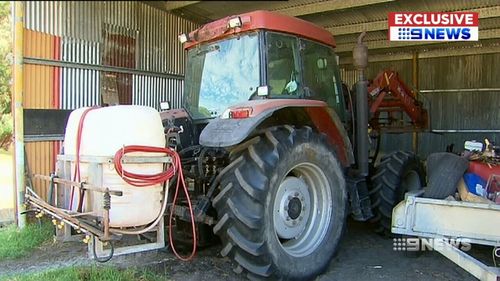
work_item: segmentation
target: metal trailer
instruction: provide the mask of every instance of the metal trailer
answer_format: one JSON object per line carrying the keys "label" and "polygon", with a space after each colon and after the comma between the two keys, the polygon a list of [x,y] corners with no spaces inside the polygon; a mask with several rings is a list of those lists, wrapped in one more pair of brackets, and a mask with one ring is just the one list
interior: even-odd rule
{"label": "metal trailer", "polygon": [[392,227],[392,233],[421,238],[433,238],[434,243],[425,243],[426,239],[419,243],[437,251],[477,278],[486,281],[500,280],[500,268],[488,266],[465,252],[463,248],[459,246],[461,241],[466,243],[486,245],[495,247],[496,252],[500,252],[499,248],[500,244],[500,226],[490,223],[491,222],[500,223],[500,206],[495,204],[475,203],[460,201],[431,199],[420,197],[423,192],[407,192],[404,201],[400,202],[393,210]]}

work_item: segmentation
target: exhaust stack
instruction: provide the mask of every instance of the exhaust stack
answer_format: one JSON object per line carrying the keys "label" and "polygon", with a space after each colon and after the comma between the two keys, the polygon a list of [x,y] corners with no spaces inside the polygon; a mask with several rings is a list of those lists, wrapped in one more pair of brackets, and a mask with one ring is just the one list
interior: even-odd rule
{"label": "exhaust stack", "polygon": [[357,111],[356,114],[357,124],[356,128],[357,160],[360,176],[368,176],[369,170],[369,153],[368,130],[368,92],[367,85],[368,83],[365,76],[365,72],[368,62],[368,47],[362,42],[367,32],[362,32],[358,38],[357,44],[353,50],[353,63],[355,68],[358,73],[358,80],[356,83],[356,107]]}

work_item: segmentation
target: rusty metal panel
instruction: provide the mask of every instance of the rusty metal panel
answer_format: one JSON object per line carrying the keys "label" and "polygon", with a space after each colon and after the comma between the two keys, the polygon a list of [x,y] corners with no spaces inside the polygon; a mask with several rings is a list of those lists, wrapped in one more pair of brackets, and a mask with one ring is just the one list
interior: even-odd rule
{"label": "rusty metal panel", "polygon": [[[116,55],[112,58],[116,65],[157,73],[184,74],[185,61],[184,52],[177,38],[178,34],[196,29],[196,24],[139,2],[121,1],[93,2],[71,1],[29,1],[26,6],[26,14],[25,25],[27,29],[46,34],[54,35],[59,38],[60,59],[68,62],[101,65],[105,64],[102,57],[106,43],[105,30],[111,31],[116,34],[136,38],[136,42],[132,53],[135,53],[135,63],[124,63],[129,57]],[[101,73],[96,70],[87,70],[71,68],[60,68],[59,82],[55,82],[58,93],[56,103],[58,108],[69,109],[100,104],[100,93]],[[182,90],[179,86],[182,82],[170,80],[161,78],[157,84],[172,87],[153,92],[158,95],[162,95],[162,91],[169,94],[182,95]],[[144,101],[140,104],[154,104],[167,96],[154,96],[150,94],[143,97],[153,99],[149,101]],[[41,55],[36,51],[40,48],[36,41],[28,40],[32,45],[35,51],[28,55],[37,58]],[[141,94],[138,87],[133,87],[136,91],[132,93],[133,101]],[[171,100],[179,100],[173,104],[180,105],[181,97],[172,97]],[[40,66],[31,66],[37,74]],[[144,77],[145,81],[154,81],[153,77]],[[119,49],[125,47],[119,44],[114,47]],[[147,82],[146,87],[153,87],[152,83]],[[150,88],[140,90],[152,93]]]}
{"label": "rusty metal panel", "polygon": [[[52,108],[53,103],[54,83],[54,67],[33,65],[25,65],[24,68],[25,73],[24,86],[24,97],[23,104],[25,108],[35,108],[39,109]],[[52,59],[54,54],[55,42],[55,37],[51,35],[29,30],[24,30],[25,42],[31,42],[24,45],[24,52],[25,56],[34,56],[47,59]]]}
{"label": "rusty metal panel", "polygon": [[[24,65],[25,76],[23,88],[24,94],[23,104],[25,108],[47,109],[53,108],[56,102],[54,93],[56,93],[57,85],[56,75],[57,71],[55,67],[34,65]],[[48,174],[54,170],[54,149],[57,145],[56,142],[29,142],[25,144],[27,158],[32,174]],[[24,34],[25,38],[24,51],[25,56],[29,56],[49,59],[53,59],[56,52],[57,41],[55,36],[45,33],[29,30],[25,30]],[[47,183],[35,180],[34,185],[36,192],[45,198],[48,186]]]}
{"label": "rusty metal panel", "polygon": [[[173,15],[138,2],[120,2],[116,1],[100,2],[77,2],[67,1],[58,3],[54,12],[65,15],[64,19],[50,24],[61,25],[57,30],[56,35],[78,39],[103,44],[102,32],[105,24],[124,33],[137,32],[139,39],[137,44],[138,52],[136,65],[138,69],[156,72],[182,74],[184,70],[184,58],[182,46],[177,39],[178,34],[196,29],[198,25]],[[28,17],[28,28],[46,30],[40,23],[39,14],[34,11],[39,5],[34,2],[29,5],[28,11],[36,16]]]}
{"label": "rusty metal panel", "polygon": [[[54,158],[51,156],[54,155],[54,142],[31,142],[25,144],[26,150],[27,158],[30,170],[32,174],[37,174],[48,175],[54,171]],[[48,191],[48,183],[44,181],[37,179],[33,179],[33,183],[35,190],[41,197],[45,199]]]}

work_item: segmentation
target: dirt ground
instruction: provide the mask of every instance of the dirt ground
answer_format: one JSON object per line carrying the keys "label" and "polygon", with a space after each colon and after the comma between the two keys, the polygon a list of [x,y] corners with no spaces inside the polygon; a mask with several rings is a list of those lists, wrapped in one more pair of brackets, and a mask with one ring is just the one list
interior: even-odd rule
{"label": "dirt ground", "polygon": [[[370,280],[398,280],[477,280],[437,252],[424,252],[418,257],[413,257],[392,250],[392,239],[385,239],[372,232],[368,225],[350,221],[346,233],[337,256],[333,259],[329,268],[326,273],[318,277],[317,280]],[[214,246],[199,251],[196,260],[189,262],[183,262],[176,259],[168,250],[148,252],[125,256],[115,257],[108,263],[123,268],[132,266],[151,269],[171,280],[245,280],[244,276],[239,275],[233,272],[235,265],[232,261],[219,255],[220,246]],[[37,250],[28,258],[12,261],[6,261],[0,262],[0,277],[25,272],[31,272],[76,265],[89,265],[97,263],[87,258],[85,244],[72,242],[47,245]],[[486,248],[479,249],[486,257],[488,253]],[[475,245],[472,250],[478,250]]]}

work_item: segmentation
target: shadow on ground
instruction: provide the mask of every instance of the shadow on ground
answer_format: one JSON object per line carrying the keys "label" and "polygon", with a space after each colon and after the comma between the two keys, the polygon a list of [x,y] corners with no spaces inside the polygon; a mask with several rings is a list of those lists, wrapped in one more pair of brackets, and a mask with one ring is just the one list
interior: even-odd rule
{"label": "shadow on ground", "polygon": [[[477,280],[437,252],[424,252],[419,257],[409,256],[393,250],[392,239],[383,238],[373,232],[369,225],[350,221],[343,241],[337,256],[333,259],[329,268],[326,273],[318,277],[317,280],[354,280],[358,281],[395,280]],[[143,253],[113,258],[108,264],[120,267],[131,267],[148,268],[172,280],[244,280],[244,277],[233,272],[235,265],[232,261],[219,255],[220,245],[199,250],[196,260],[189,262],[183,262],[176,259],[168,250]],[[85,244],[72,242],[72,243],[57,243],[44,246],[33,253],[29,258],[7,261],[0,261],[0,275],[9,275],[27,272],[35,272],[50,269],[71,266],[97,264],[87,258]],[[480,250],[487,256],[487,247]]]}

